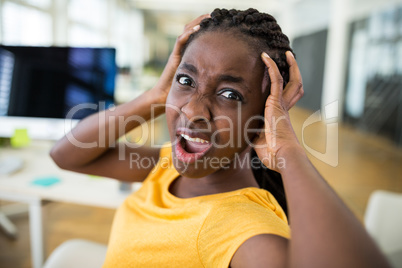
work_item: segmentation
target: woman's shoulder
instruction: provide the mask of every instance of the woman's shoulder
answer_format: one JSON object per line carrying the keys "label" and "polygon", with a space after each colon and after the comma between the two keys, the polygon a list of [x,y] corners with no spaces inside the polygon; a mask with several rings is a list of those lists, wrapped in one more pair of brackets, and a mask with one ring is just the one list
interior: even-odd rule
{"label": "woman's shoulder", "polygon": [[[272,234],[281,236],[286,238],[290,238],[290,229],[285,215],[280,207],[271,199],[272,195],[265,190],[251,187],[236,191],[236,194],[217,200],[211,208],[208,216],[205,220],[199,234],[198,245],[200,256],[204,263],[212,263],[219,267],[227,266],[236,251],[244,241],[257,235],[264,234]],[[215,244],[220,247],[211,247],[211,240]]]}
{"label": "woman's shoulder", "polygon": [[216,200],[214,205],[213,205],[210,213],[222,215],[222,217],[229,215],[233,218],[243,218],[247,215],[247,221],[263,217],[276,217],[287,223],[286,215],[272,194],[264,189],[253,187],[246,188],[231,192],[221,198]]}

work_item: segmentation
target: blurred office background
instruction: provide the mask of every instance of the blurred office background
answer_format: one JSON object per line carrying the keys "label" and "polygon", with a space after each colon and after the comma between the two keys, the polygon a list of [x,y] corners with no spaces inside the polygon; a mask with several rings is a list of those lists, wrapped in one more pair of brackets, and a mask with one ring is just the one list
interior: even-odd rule
{"label": "blurred office background", "polygon": [[[326,121],[339,124],[339,138],[337,135],[338,162],[331,166],[310,154],[312,161],[358,217],[362,220],[369,195],[378,188],[402,193],[401,147],[402,143],[402,0],[205,0],[201,1],[189,0],[0,0],[0,43],[4,45],[96,47],[113,47],[117,49],[116,59],[118,67],[115,97],[117,104],[131,99],[149,89],[155,84],[172,49],[176,38],[181,32],[185,24],[201,14],[209,13],[216,7],[245,9],[253,7],[273,15],[291,40],[303,77],[305,94],[291,114],[297,135],[312,149],[325,153]],[[48,238],[49,251],[64,239],[89,236],[93,240],[106,243],[113,211],[62,204],[47,205],[49,223]],[[18,241],[7,241],[0,235],[0,246],[11,248],[6,255],[0,252],[0,267],[2,259],[12,259],[12,254],[26,257],[14,262],[24,268],[29,262],[29,255],[27,238],[20,237]],[[325,111],[329,106],[332,110],[332,118],[325,118],[325,112],[321,121],[304,130],[303,123],[317,110]],[[160,131],[161,139],[168,139],[162,119]],[[20,229],[28,231],[23,217],[18,224]],[[74,228],[78,221],[82,228]]]}
{"label": "blurred office background", "polygon": [[93,47],[113,47],[117,49],[116,59],[119,71],[116,81],[115,99],[119,103],[124,102],[136,96],[154,85],[174,45],[175,39],[181,32],[184,25],[198,15],[210,12],[216,7],[230,7],[242,9],[253,7],[275,16],[284,31],[290,38],[301,68],[306,93],[298,106],[315,111],[335,101],[339,102],[339,119],[369,133],[384,135],[400,146],[402,142],[402,124],[401,93],[402,53],[402,1],[356,0],[323,1],[317,0],[307,0],[267,1],[255,0],[246,2],[233,0],[219,1],[200,1],[122,0],[2,0],[0,7],[0,43],[4,45]]}
{"label": "blurred office background", "polygon": [[219,1],[199,1],[123,0],[1,0],[0,5],[0,43],[8,45],[93,47],[113,47],[117,49],[116,57],[119,73],[116,82],[115,98],[117,102],[124,102],[136,96],[154,85],[173,47],[176,38],[181,32],[185,24],[198,15],[210,12],[216,7],[232,7],[241,9],[253,7],[274,15],[291,41],[301,67],[306,93],[298,105],[315,111],[334,101],[339,101],[339,119],[355,126],[364,131],[386,136],[400,146],[402,142],[402,119],[400,78],[402,71],[402,19],[402,1],[358,0],[343,0],[335,1],[305,0],[269,1],[255,0],[246,2],[233,0]]}

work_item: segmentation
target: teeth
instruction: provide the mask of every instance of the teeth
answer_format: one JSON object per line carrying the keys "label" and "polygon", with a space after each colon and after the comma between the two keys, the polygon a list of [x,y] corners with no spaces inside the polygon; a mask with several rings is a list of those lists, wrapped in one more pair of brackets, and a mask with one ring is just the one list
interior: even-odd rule
{"label": "teeth", "polygon": [[209,143],[209,142],[200,138],[192,138],[189,136],[185,134],[181,134],[181,136],[187,140],[194,142],[203,143]]}

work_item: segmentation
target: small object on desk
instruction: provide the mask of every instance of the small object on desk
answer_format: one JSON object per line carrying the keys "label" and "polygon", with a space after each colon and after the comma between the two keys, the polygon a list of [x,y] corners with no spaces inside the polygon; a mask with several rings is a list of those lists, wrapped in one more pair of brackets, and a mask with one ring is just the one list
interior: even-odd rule
{"label": "small object on desk", "polygon": [[95,175],[88,175],[90,179],[103,179],[103,177]]}
{"label": "small object on desk", "polygon": [[42,177],[38,177],[33,180],[32,183],[34,185],[45,187],[48,187],[58,183],[61,181],[58,177],[52,176],[44,176]]}
{"label": "small object on desk", "polygon": [[26,129],[15,129],[14,134],[11,138],[10,140],[11,146],[16,148],[25,147],[29,145],[31,140],[28,134],[28,130]]}
{"label": "small object on desk", "polygon": [[9,157],[1,158],[0,161],[0,175],[3,175],[10,174],[19,170],[23,167],[23,161],[21,158],[12,156],[7,156]]}

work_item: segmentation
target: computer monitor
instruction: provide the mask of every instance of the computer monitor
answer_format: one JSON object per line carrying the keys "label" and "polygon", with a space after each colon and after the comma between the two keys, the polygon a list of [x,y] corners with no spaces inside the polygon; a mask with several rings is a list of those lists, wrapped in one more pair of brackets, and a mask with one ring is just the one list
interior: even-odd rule
{"label": "computer monitor", "polygon": [[81,119],[100,110],[107,108],[114,103],[115,80],[117,71],[116,60],[116,50],[112,48],[57,47],[8,46],[0,45],[0,137],[11,137],[17,128],[26,128],[30,137],[34,139],[58,139],[68,131]]}

